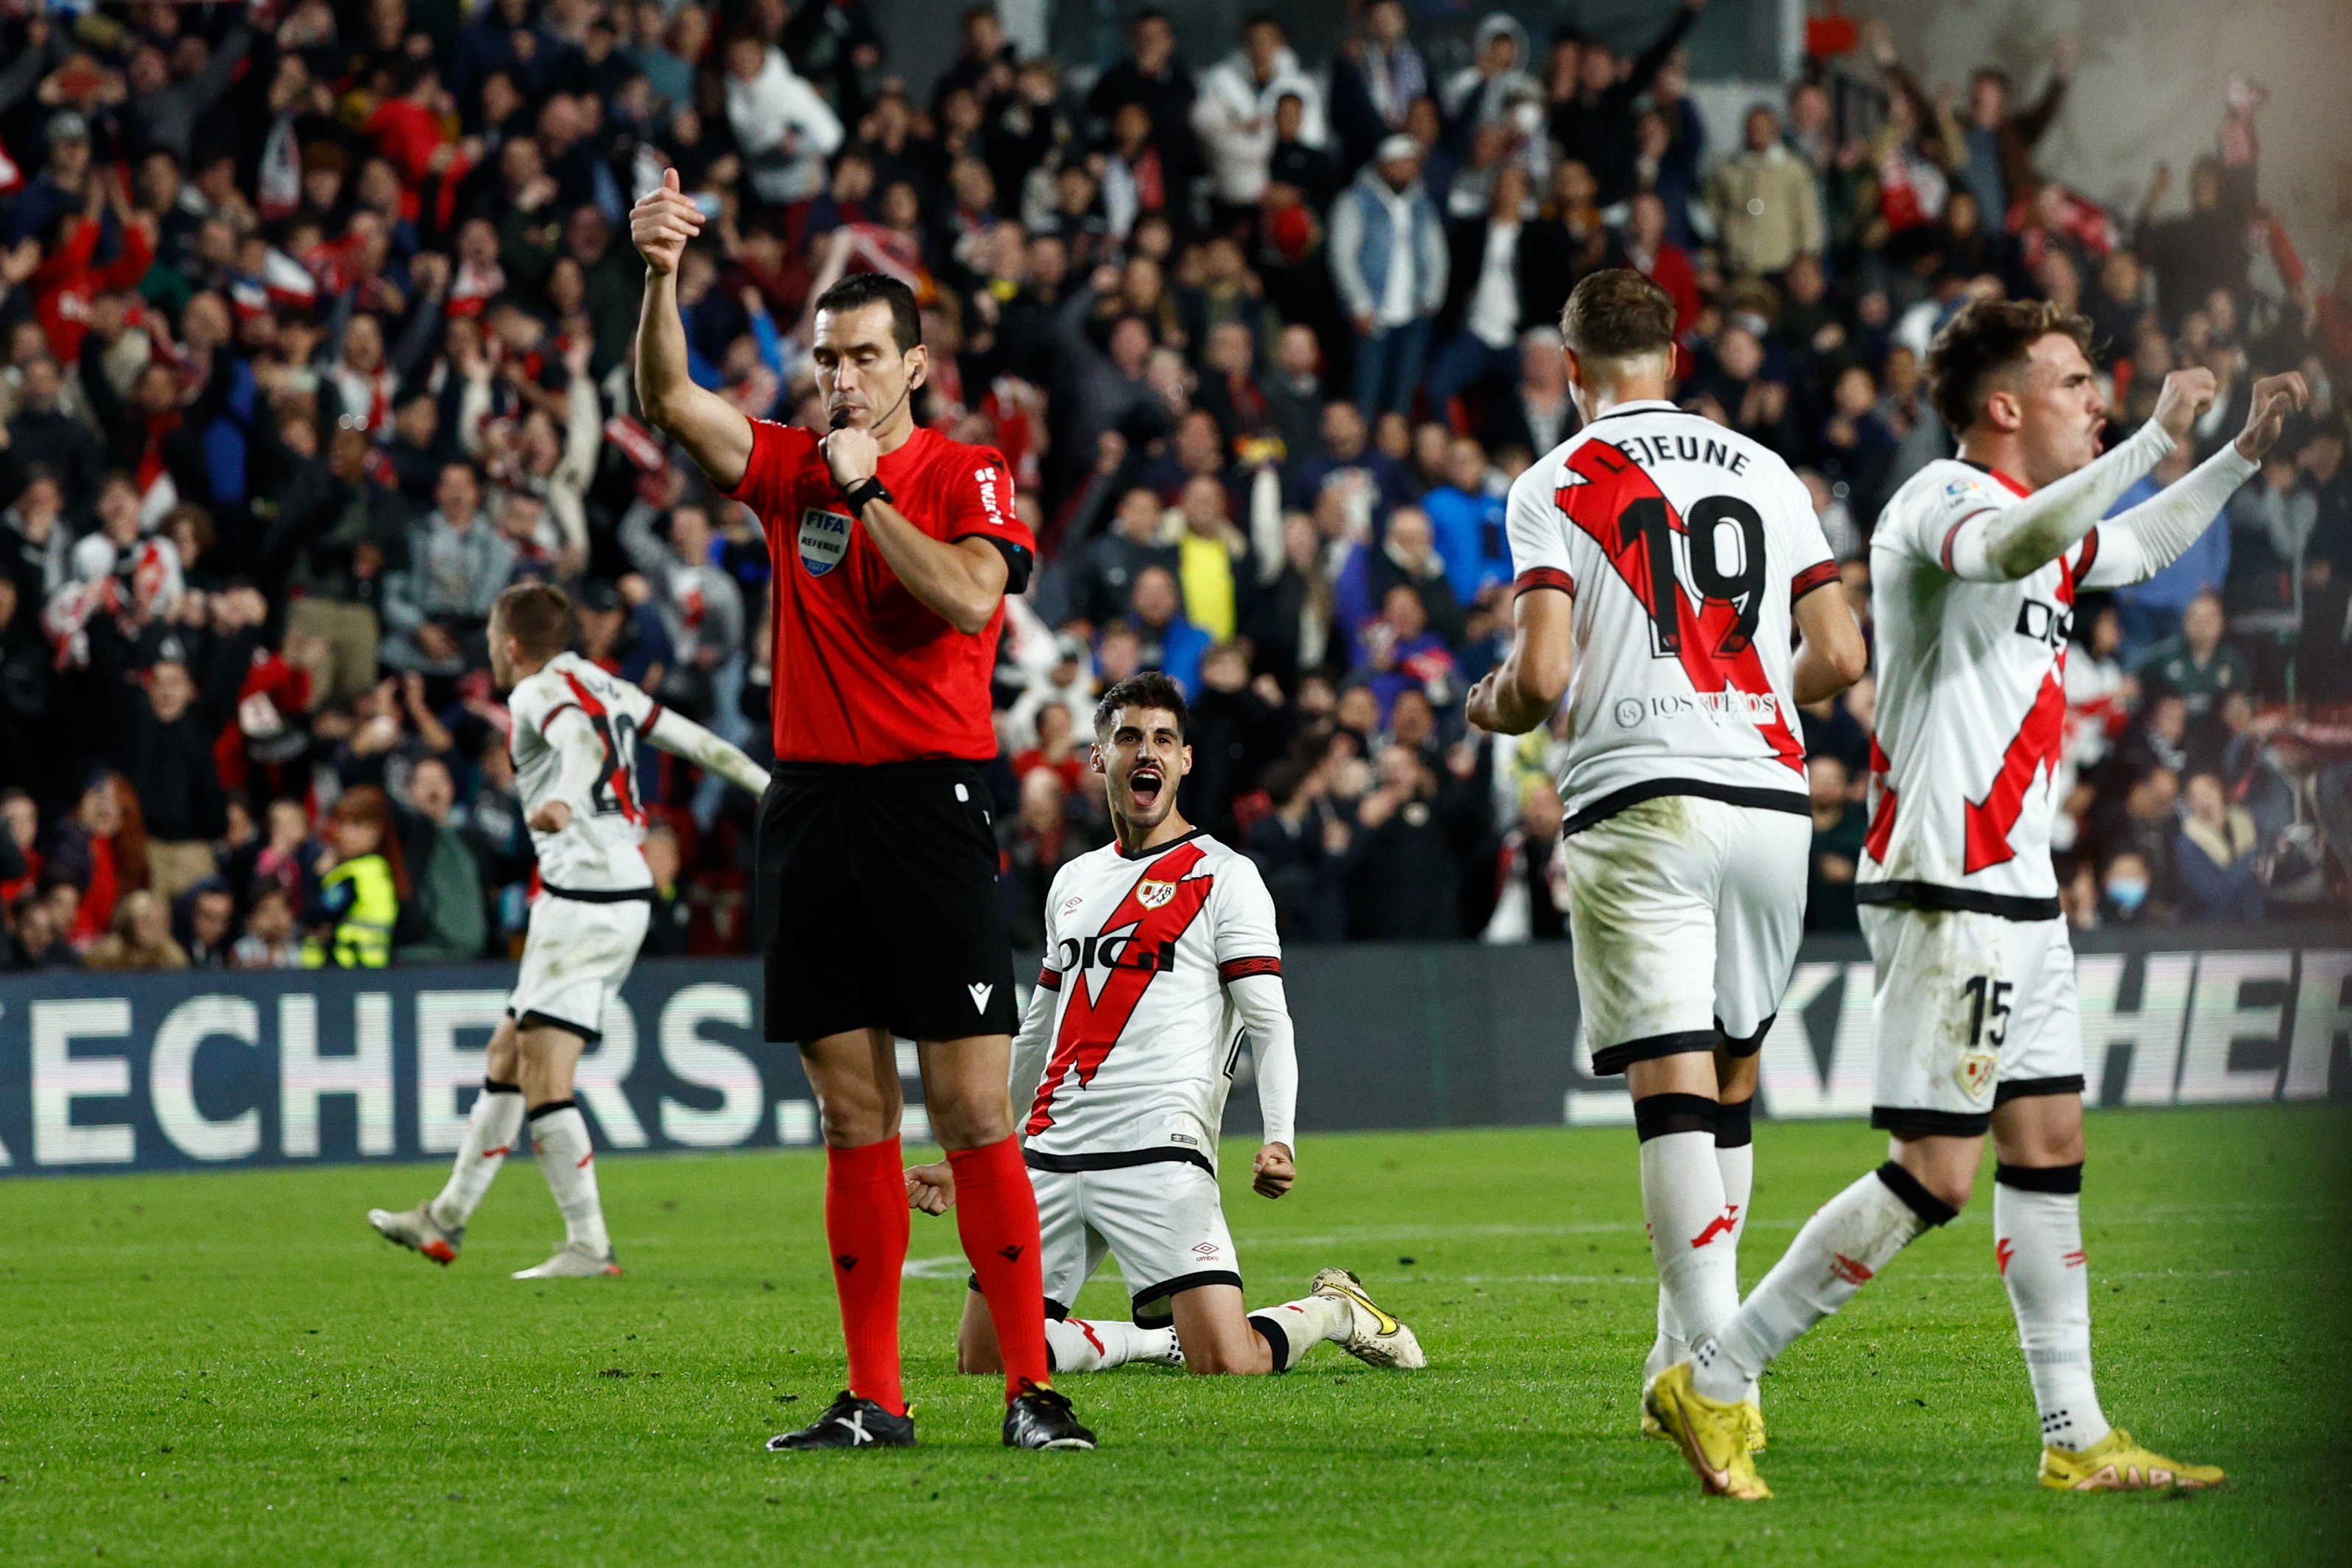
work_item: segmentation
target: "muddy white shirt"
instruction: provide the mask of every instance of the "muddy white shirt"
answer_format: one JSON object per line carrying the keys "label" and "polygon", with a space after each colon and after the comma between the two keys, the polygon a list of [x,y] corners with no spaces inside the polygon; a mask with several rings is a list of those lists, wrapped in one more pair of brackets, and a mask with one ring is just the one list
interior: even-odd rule
{"label": "muddy white shirt", "polygon": [[[567,652],[517,685],[508,701],[512,722],[509,744],[526,817],[549,799],[564,798],[572,818],[562,832],[531,831],[541,883],[551,892],[603,893],[650,889],[652,880],[641,852],[647,816],[637,795],[635,774],[636,742],[657,723],[662,710],[643,690]],[[581,799],[565,798],[562,788],[567,754],[594,759]]]}
{"label": "muddy white shirt", "polygon": [[1296,1068],[1273,901],[1252,861],[1197,830],[1130,859],[1114,843],[1073,860],[1056,875],[1049,896],[1044,968],[1014,1051],[1014,1082],[1036,1084],[1023,1129],[1029,1165],[1045,1169],[1089,1169],[1173,1159],[1213,1168],[1223,1110],[1244,1035],[1250,1039],[1268,1142],[1293,1143]]}
{"label": "muddy white shirt", "polygon": [[1810,810],[1801,726],[1793,697],[1793,602],[1838,580],[1838,568],[1803,486],[1778,455],[1734,432],[1661,401],[1627,402],[1595,421],[1520,476],[1508,493],[1507,527],[1518,591],[1559,590],[1574,595],[1570,745],[1559,785],[1570,834],[1642,800],[1680,793],[1800,813]]}

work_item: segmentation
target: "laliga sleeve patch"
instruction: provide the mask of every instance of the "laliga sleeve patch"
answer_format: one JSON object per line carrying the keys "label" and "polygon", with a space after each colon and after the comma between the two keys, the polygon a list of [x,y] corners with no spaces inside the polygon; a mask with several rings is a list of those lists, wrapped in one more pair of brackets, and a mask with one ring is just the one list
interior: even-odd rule
{"label": "laliga sleeve patch", "polygon": [[812,577],[821,578],[835,569],[845,556],[853,520],[845,515],[810,507],[803,509],[798,528],[797,548],[800,561]]}

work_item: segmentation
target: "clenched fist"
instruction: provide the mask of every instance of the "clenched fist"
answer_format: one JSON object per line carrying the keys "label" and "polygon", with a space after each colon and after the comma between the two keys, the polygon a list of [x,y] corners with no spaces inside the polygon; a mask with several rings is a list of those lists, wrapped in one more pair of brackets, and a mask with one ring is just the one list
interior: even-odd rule
{"label": "clenched fist", "polygon": [[674,275],[686,245],[699,234],[706,221],[703,214],[682,191],[675,169],[665,171],[662,185],[642,196],[630,212],[631,240],[646,261],[649,270],[659,277]]}
{"label": "clenched fist", "polygon": [[2168,434],[2176,444],[2185,440],[2192,424],[2210,407],[2217,394],[2218,383],[2212,372],[2199,367],[2173,371],[2165,378],[2153,416],[2155,422]]}
{"label": "clenched fist", "polygon": [[2286,415],[2305,407],[2309,395],[2307,385],[2297,372],[2288,372],[2258,380],[2252,388],[2252,401],[2246,425],[2235,443],[2240,455],[2250,461],[2259,461],[2280,436]]}

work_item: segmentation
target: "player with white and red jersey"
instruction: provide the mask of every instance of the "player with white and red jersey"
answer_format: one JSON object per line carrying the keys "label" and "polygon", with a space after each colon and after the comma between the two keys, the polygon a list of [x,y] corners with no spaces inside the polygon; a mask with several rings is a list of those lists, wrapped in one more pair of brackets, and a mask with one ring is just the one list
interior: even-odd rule
{"label": "player with white and red jersey", "polygon": [[1570,730],[1560,787],[1573,956],[1583,1031],[1595,1074],[1627,1074],[1640,1144],[1643,1207],[1660,1279],[1657,1329],[1643,1383],[1738,1306],[1737,1251],[1754,1171],[1750,1113],[1759,1050],[1778,1009],[1801,933],[1812,823],[1798,706],[1832,695],[1861,674],[1866,653],[1807,490],[1780,459],[1757,444],[1665,401],[1674,349],[1672,302],[1660,287],[1629,268],[1591,274],[1572,292],[1562,319],[1569,378],[1585,428],[1514,481],[1506,511],[1517,583],[1514,644],[1504,664],[1469,694],[1468,718],[1485,729],[1522,734],[1548,722],[1565,695]]}
{"label": "player with white and red jersey", "polygon": [[[1155,672],[1116,684],[1097,704],[1090,765],[1104,775],[1116,840],[1064,865],[1048,894],[1044,965],[1014,1045],[1010,1080],[1040,1216],[1048,1345],[1057,1372],[1095,1371],[1145,1359],[1210,1373],[1281,1373],[1315,1344],[1328,1339],[1376,1366],[1424,1365],[1413,1333],[1374,1304],[1351,1272],[1325,1269],[1303,1299],[1246,1315],[1234,1245],[1222,1211],[1215,1160],[1225,1098],[1246,1037],[1256,1075],[1265,1140],[1254,1164],[1256,1191],[1277,1199],[1294,1182],[1296,1059],[1273,901],[1254,862],[1186,821],[1175,806],[1179,781],[1191,768],[1185,698],[1172,679]],[[1117,1259],[1132,1301],[1133,1322],[1071,1318],[1079,1291],[1108,1253]],[[995,1373],[1001,1363],[989,1312],[975,1288],[958,1333],[959,1367]],[[936,1215],[954,1202],[954,1176],[945,1162],[908,1171],[909,1204]]]}
{"label": "player with white and red jersey", "polygon": [[601,1038],[601,1019],[630,972],[649,923],[654,885],[642,850],[646,816],[636,785],[636,747],[641,740],[700,765],[756,795],[767,789],[767,774],[734,746],[656,703],[636,686],[564,650],[572,622],[568,597],[549,584],[525,582],[502,592],[489,619],[488,640],[493,676],[510,690],[509,750],[537,859],[537,884],[518,979],[488,1051],[485,1077],[447,1185],[438,1197],[406,1211],[370,1210],[370,1222],[387,1238],[445,1265],[455,1260],[467,1225],[528,1117],[535,1151],[566,1221],[567,1239],[551,1259],[516,1278],[588,1277],[620,1273],[604,1221],[587,1129],[572,1098],[572,1080],[581,1051]]}
{"label": "player with white and red jersey", "polygon": [[2245,432],[2155,498],[2103,522],[2110,505],[2189,434],[2216,387],[2202,369],[2168,376],[2151,419],[2116,449],[2098,455],[2106,408],[2086,352],[2090,324],[2053,303],[1980,301],[1963,308],[1935,340],[1925,370],[1939,413],[1960,435],[1959,459],[1929,464],[1892,497],[1872,538],[1874,609],[1879,664],[1871,815],[1856,894],[1875,967],[1874,1124],[1891,1133],[1891,1158],[1819,1210],[1735,1315],[1655,1384],[1658,1411],[1710,1491],[1769,1496],[1748,1457],[1738,1397],[1806,1329],[1843,1302],[1914,1238],[1953,1218],[1970,1197],[1988,1131],[1997,1144],[1994,1238],[2041,1416],[2042,1485],[2087,1490],[2215,1484],[2222,1472],[2152,1454],[2104,1418],[2091,1371],[2087,1268],[2081,1230],[2083,1063],[2074,967],[2049,852],[2065,713],[2064,664],[2078,591],[2144,581],[2189,549],[2257,464],[2305,391],[2292,374],[2256,382]]}

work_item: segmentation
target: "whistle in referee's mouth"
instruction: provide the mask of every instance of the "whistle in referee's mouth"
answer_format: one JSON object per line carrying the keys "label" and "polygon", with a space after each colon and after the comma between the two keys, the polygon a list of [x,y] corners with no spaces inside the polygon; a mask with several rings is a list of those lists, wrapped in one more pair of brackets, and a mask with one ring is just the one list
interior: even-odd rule
{"label": "whistle in referee's mouth", "polygon": [[854,410],[846,404],[834,410],[829,418],[829,427],[836,432],[849,427]]}

